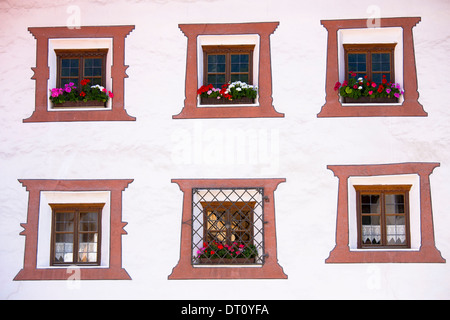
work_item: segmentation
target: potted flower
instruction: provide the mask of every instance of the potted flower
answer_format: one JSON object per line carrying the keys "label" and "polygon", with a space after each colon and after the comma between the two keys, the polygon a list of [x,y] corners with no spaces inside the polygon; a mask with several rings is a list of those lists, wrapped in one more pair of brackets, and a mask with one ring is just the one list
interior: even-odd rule
{"label": "potted flower", "polygon": [[214,88],[212,84],[204,85],[198,89],[197,93],[200,97],[200,104],[210,104],[214,105],[219,104],[253,104],[257,96],[257,88],[244,82],[238,81],[233,82],[224,84],[221,88]]}
{"label": "potted flower", "polygon": [[51,94],[49,99],[54,103],[54,107],[105,107],[109,98],[113,98],[113,93],[107,90],[103,87],[99,85],[89,85],[90,81],[89,79],[83,79],[81,82],[81,87],[79,90],[72,82],[65,84],[64,88],[54,88],[50,90]]}
{"label": "potted flower", "polygon": [[204,242],[203,247],[198,250],[196,259],[199,263],[204,264],[248,264],[255,263],[256,258],[258,254],[256,246],[252,244],[251,245],[247,245],[240,243],[234,242],[231,244],[225,244],[215,241],[210,242]]}
{"label": "potted flower", "polygon": [[343,99],[343,103],[397,103],[399,98],[404,92],[398,83],[394,83],[387,81],[386,76],[383,75],[381,83],[378,84],[370,80],[367,76],[356,78],[356,73],[350,72],[351,76],[349,80],[342,83],[336,82],[334,89]]}

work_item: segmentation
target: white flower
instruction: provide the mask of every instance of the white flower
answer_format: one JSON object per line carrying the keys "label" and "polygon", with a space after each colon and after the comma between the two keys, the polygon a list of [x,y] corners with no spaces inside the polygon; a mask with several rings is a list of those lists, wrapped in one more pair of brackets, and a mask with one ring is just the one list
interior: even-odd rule
{"label": "white flower", "polygon": [[96,88],[100,90],[101,92],[104,88],[105,87],[98,85],[93,85],[95,86],[91,86],[91,88]]}
{"label": "white flower", "polygon": [[235,89],[238,91],[242,91],[243,90],[239,87]]}
{"label": "white flower", "polygon": [[361,86],[359,86],[358,89],[361,90],[364,88]]}

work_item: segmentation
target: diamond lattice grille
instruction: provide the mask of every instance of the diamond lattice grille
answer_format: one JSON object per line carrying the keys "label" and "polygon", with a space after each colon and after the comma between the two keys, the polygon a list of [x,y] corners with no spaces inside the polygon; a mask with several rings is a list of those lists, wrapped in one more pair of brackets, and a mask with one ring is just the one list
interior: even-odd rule
{"label": "diamond lattice grille", "polygon": [[193,189],[192,200],[192,264],[262,264],[264,260],[264,213],[264,188],[239,188],[237,189]]}

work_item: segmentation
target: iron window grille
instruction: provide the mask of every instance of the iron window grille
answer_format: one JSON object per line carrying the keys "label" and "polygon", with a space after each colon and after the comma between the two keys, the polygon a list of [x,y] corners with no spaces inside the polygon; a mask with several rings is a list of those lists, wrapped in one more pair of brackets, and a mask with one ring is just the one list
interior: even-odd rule
{"label": "iron window grille", "polygon": [[217,264],[249,264],[260,265],[264,264],[264,188],[229,188],[225,189],[209,188],[198,189],[193,187],[192,192],[192,265]]}

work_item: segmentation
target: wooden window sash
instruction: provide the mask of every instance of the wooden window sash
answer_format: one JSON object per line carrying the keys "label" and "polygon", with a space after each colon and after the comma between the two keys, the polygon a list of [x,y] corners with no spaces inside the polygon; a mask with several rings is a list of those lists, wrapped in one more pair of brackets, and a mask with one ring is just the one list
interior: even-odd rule
{"label": "wooden window sash", "polygon": [[396,43],[378,43],[376,44],[344,44],[345,62],[345,80],[348,81],[349,79],[349,72],[355,70],[349,70],[348,65],[348,53],[362,54],[366,54],[366,74],[368,77],[368,79],[372,79],[373,75],[372,66],[372,53],[390,53],[390,71],[386,72],[378,71],[374,73],[381,74],[390,74],[390,82],[395,83],[394,54]]}
{"label": "wooden window sash", "polygon": [[[82,49],[78,50],[64,49],[55,49],[55,53],[57,57],[57,87],[61,87],[61,82],[62,78],[61,74],[62,70],[62,59],[76,58],[79,60],[78,73],[78,83],[81,87],[81,81],[85,78],[101,78],[101,86],[106,86],[106,57],[109,49]],[[85,75],[85,59],[89,59],[92,58],[102,58],[102,72],[101,76],[89,76],[89,77]]]}
{"label": "wooden window sash", "polygon": [[[101,230],[102,210],[105,204],[49,204],[52,209],[52,220],[51,243],[50,265],[55,266],[80,265],[100,265],[101,257]],[[91,233],[89,232],[84,232],[79,230],[80,214],[86,211],[97,212],[97,229],[96,233],[98,234],[97,249],[97,258],[96,262],[80,262],[78,257],[79,251],[79,235],[85,233]],[[56,213],[61,212],[70,212],[74,214],[74,221],[73,232],[66,232],[73,234],[73,243],[72,256],[73,254],[72,262],[55,262],[56,233]]]}
{"label": "wooden window sash", "polygon": [[[410,214],[409,201],[409,192],[412,185],[379,185],[361,186],[355,185],[356,195],[357,217],[357,226],[358,224],[357,233],[358,238],[357,245],[358,249],[377,248],[383,249],[392,248],[411,248],[410,239],[410,227],[409,218]],[[364,195],[380,195],[380,214],[365,214],[365,216],[372,215],[378,215],[380,218],[380,229],[381,239],[380,244],[365,244],[362,240],[362,211],[361,196]],[[387,229],[386,216],[400,215],[405,217],[405,245],[389,245],[387,242]],[[385,196],[389,194],[402,194],[404,197],[404,214],[392,214],[386,213],[386,209]]]}
{"label": "wooden window sash", "polygon": [[[204,70],[203,75],[203,84],[207,85],[208,74],[224,74],[222,73],[208,73],[208,55],[218,55],[222,54],[225,55],[225,83],[231,82],[231,74],[248,74],[249,81],[248,82],[249,86],[253,84],[253,57],[254,45],[235,45],[231,46],[211,45],[202,46],[203,54],[204,52],[203,59]],[[231,54],[249,54],[249,71],[244,73],[243,72],[235,73],[231,73]]]}
{"label": "wooden window sash", "polygon": [[[226,236],[224,241],[230,245],[234,242],[239,242],[239,240],[232,241],[231,239],[234,232],[240,232],[249,233],[250,239],[248,245],[253,244],[254,230],[254,216],[253,212],[255,208],[256,203],[255,201],[245,202],[230,202],[228,201],[224,202],[215,201],[211,202],[201,202],[203,209],[203,240],[208,243],[207,235],[213,232],[215,233],[216,231],[212,231],[208,229],[208,212],[220,212],[225,211],[225,220],[224,225],[229,224],[231,227],[225,227],[226,231]],[[250,224],[247,230],[237,229],[239,230],[233,229],[232,223],[232,219],[233,215],[237,212],[248,212],[248,220]],[[221,230],[216,232],[221,233]],[[233,212],[230,210],[234,210]]]}

